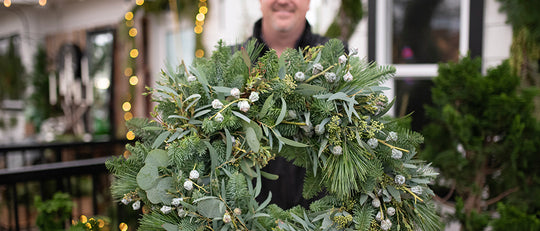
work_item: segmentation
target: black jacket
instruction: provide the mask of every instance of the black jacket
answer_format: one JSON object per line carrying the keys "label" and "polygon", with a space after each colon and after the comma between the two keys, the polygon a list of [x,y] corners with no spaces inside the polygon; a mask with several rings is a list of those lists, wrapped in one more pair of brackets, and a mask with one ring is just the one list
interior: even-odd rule
{"label": "black jacket", "polygon": [[[329,38],[316,34],[312,33],[310,24],[306,21],[306,26],[301,36],[297,41],[294,48],[296,49],[300,48],[304,48],[307,46],[314,46],[323,44],[327,42]],[[264,43],[262,36],[262,19],[260,19],[254,24],[252,36],[248,38],[246,42],[252,39],[257,39],[258,44],[263,44],[264,48],[260,54],[259,57],[263,55],[270,50],[268,46]]]}
{"label": "black jacket", "polygon": [[[271,203],[276,204],[283,209],[287,209],[297,205],[308,207],[311,201],[306,200],[302,197],[302,193],[305,173],[305,169],[294,165],[290,162],[281,157],[276,157],[276,159],[270,162],[262,171],[268,172],[279,176],[279,180],[269,180],[262,177],[262,189],[260,195],[256,198],[260,202],[264,201],[267,197],[270,190],[272,193],[272,198]],[[312,47],[326,43],[329,39],[329,38],[316,34],[312,33],[310,24],[306,21],[306,26],[300,38],[296,43],[295,48],[304,48],[308,46]],[[265,45],[259,56],[260,57],[270,50],[262,38],[262,18],[254,24],[253,35],[247,39],[245,44],[253,38],[257,39],[257,43]],[[345,43],[345,52],[349,52]]]}

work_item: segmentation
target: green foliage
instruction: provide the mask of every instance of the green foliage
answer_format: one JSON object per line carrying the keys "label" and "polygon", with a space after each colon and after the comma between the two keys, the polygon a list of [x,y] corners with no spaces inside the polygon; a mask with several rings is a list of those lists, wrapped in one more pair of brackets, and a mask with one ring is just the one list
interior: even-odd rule
{"label": "green foliage", "polygon": [[40,230],[47,231],[63,230],[65,222],[71,217],[72,207],[73,209],[73,203],[69,194],[58,192],[54,194],[52,199],[44,201],[42,199],[39,195],[34,198],[34,205],[37,209],[38,215],[36,219],[36,224]]}
{"label": "green foliage", "polygon": [[503,11],[507,13],[507,22],[513,25],[514,29],[525,28],[529,28],[532,34],[531,41],[536,41],[537,44],[540,40],[540,16],[537,11],[540,7],[540,2],[536,1],[509,0],[508,0],[498,0],[501,4],[500,11]]}
{"label": "green foliage", "polygon": [[516,207],[512,206],[508,206],[503,203],[497,203],[497,211],[500,215],[500,218],[494,221],[492,224],[493,229],[497,231],[512,230],[518,230],[529,231],[540,230],[540,212],[537,211],[535,214],[529,214],[523,211]]}
{"label": "green foliage", "polygon": [[[488,224],[489,217],[487,214],[495,210],[494,203],[501,200],[517,206],[530,213],[538,210],[540,204],[530,194],[538,191],[537,183],[532,182],[539,182],[538,169],[527,163],[537,162],[540,143],[536,137],[540,134],[539,125],[532,115],[532,99],[538,91],[534,89],[519,90],[520,79],[512,73],[507,61],[488,72],[487,76],[482,76],[480,60],[465,57],[459,62],[439,65],[439,76],[435,78],[432,95],[435,106],[426,108],[427,115],[434,121],[424,130],[426,145],[422,153],[423,158],[433,161],[434,166],[441,169],[442,176],[455,187],[455,195],[463,198],[463,209],[456,210],[457,218],[466,227],[475,230]],[[488,198],[482,197],[482,192],[488,192]]]}
{"label": "green foliage", "polygon": [[39,47],[37,52],[34,58],[34,63],[33,72],[31,76],[31,81],[34,91],[31,96],[27,99],[28,103],[28,107],[26,113],[28,116],[29,121],[31,121],[37,132],[39,132],[41,123],[46,119],[54,116],[62,112],[57,106],[50,105],[49,100],[49,78],[47,68],[47,55],[45,50],[43,47]]}
{"label": "green foliage", "polygon": [[342,0],[339,10],[333,21],[327,30],[325,36],[332,38],[340,38],[344,40],[348,40],[354,32],[356,27],[362,18],[364,13],[361,0]]}
{"label": "green foliage", "polygon": [[22,61],[16,47],[15,41],[16,37],[9,37],[9,44],[8,48],[6,52],[0,55],[0,100],[7,99],[22,99],[25,87],[26,79],[25,69],[22,63]]}
{"label": "green foliage", "polygon": [[[141,140],[128,148],[132,154],[126,159],[122,157],[107,161],[107,166],[116,178],[111,188],[114,198],[137,209],[144,208],[145,214],[141,219],[141,229],[148,230],[206,229],[221,230],[280,230],[353,229],[359,220],[364,228],[379,229],[380,223],[372,217],[376,209],[357,208],[378,202],[380,207],[393,206],[402,216],[391,220],[394,225],[415,229],[438,230],[434,208],[424,206],[419,209],[410,209],[430,201],[432,194],[428,184],[438,175],[422,161],[413,158],[417,147],[422,141],[422,136],[404,129],[382,117],[391,106],[378,84],[391,77],[395,70],[393,67],[381,67],[344,53],[344,45],[338,40],[331,40],[324,45],[296,51],[289,48],[280,58],[272,50],[257,60],[259,49],[253,41],[231,55],[230,48],[220,42],[211,58],[197,59],[189,69],[183,65],[176,69],[169,67],[162,72],[162,78],[150,92],[157,105],[154,113],[155,121],[133,119],[128,126]],[[270,203],[271,196],[261,203],[255,200],[262,190],[261,177],[277,178],[261,171],[277,154],[306,169],[303,197],[311,198],[324,191],[329,194],[313,204],[310,210],[297,206],[285,211]],[[352,79],[343,78],[350,74]]]}
{"label": "green foliage", "polygon": [[[540,16],[536,10],[540,5],[539,1],[504,0],[498,0],[501,4],[500,11],[504,11],[507,15],[507,23],[511,24],[513,28],[513,35],[509,61],[514,73],[521,77],[521,85],[523,89],[530,86],[540,87],[540,71],[539,67],[540,53]],[[535,118],[540,119],[540,95],[534,99],[535,105]]]}

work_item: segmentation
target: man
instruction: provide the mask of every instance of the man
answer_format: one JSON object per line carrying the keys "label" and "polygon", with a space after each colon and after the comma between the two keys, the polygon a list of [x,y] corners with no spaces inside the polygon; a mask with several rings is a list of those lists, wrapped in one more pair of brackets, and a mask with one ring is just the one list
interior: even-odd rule
{"label": "man", "polygon": [[260,0],[262,14],[262,18],[255,23],[253,30],[253,35],[248,40],[255,38],[260,43],[265,45],[261,55],[270,49],[275,49],[279,57],[286,48],[303,48],[307,46],[314,46],[323,44],[329,40],[328,38],[312,33],[310,25],[305,18],[306,14],[309,9],[310,0]]}
{"label": "man", "polygon": [[[329,40],[328,38],[312,33],[310,25],[305,18],[306,14],[309,9],[310,0],[260,0],[262,14],[262,18],[255,23],[252,37],[248,38],[248,41],[255,38],[259,44],[265,45],[260,55],[261,56],[271,49],[275,49],[279,57],[286,48],[303,48],[307,46],[314,46],[323,44]],[[278,180],[261,179],[263,184],[261,193],[257,199],[261,202],[267,198],[269,190],[272,192],[272,202],[284,209],[290,208],[296,205],[309,206],[309,202],[302,197],[302,191],[305,173],[305,169],[295,166],[281,157],[278,157],[261,170],[280,176]]]}

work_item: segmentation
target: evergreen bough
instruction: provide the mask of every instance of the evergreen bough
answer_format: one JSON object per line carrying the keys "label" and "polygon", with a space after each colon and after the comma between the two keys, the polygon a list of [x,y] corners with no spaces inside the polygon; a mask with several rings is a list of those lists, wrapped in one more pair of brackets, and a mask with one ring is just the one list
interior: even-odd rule
{"label": "evergreen bough", "polygon": [[[492,215],[497,210],[497,203],[506,203],[499,206],[499,213],[505,215],[504,220],[517,213],[507,212],[519,208],[523,213],[523,223],[530,222],[529,214],[538,217],[539,202],[536,196],[540,192],[538,168],[534,163],[539,163],[540,139],[540,125],[533,115],[533,97],[539,93],[536,88],[519,89],[520,78],[512,73],[508,60],[488,71],[487,76],[481,73],[481,60],[465,57],[456,63],[439,64],[439,74],[433,81],[432,95],[434,106],[425,109],[432,122],[423,131],[426,138],[425,148],[422,152],[422,158],[433,161],[433,165],[439,169],[444,182],[438,185],[445,195],[440,195],[443,200],[455,200],[455,216],[465,230],[482,230],[489,225]],[[495,222],[494,230],[510,230],[507,228],[498,228],[503,222]],[[532,229],[518,229],[522,224],[509,228],[513,230],[534,230]]]}
{"label": "evergreen bough", "polygon": [[[429,165],[415,158],[416,148],[423,140],[422,135],[398,127],[394,120],[383,116],[392,105],[382,93],[381,82],[391,78],[395,70],[393,66],[378,66],[360,59],[353,54],[345,54],[343,44],[338,40],[331,40],[323,46],[311,47],[300,50],[288,49],[279,58],[272,49],[257,60],[260,49],[252,41],[238,51],[233,52],[221,42],[211,57],[197,59],[192,66],[169,67],[162,72],[162,78],[150,92],[157,104],[153,120],[135,119],[129,122],[130,129],[141,139],[136,144],[127,146],[132,155],[108,161],[107,166],[116,178],[111,188],[113,196],[124,204],[131,204],[135,210],[142,208],[141,229],[150,230],[384,230],[439,230],[440,222],[430,201],[433,194],[428,185],[437,175]],[[310,210],[297,206],[285,211],[270,202],[271,194],[262,204],[255,200],[261,190],[261,176],[274,180],[278,177],[260,170],[277,155],[294,160],[294,164],[307,168],[303,196],[309,199],[325,189],[328,195],[313,203]]]}

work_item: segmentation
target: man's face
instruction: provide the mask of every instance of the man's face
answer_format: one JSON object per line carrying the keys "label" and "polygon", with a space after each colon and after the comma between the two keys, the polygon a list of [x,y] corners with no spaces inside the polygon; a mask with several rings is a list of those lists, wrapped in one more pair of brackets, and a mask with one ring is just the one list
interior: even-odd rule
{"label": "man's face", "polygon": [[261,5],[261,9],[263,17],[263,21],[268,20],[274,30],[278,31],[285,32],[289,31],[293,29],[298,29],[298,25],[303,25],[303,21],[305,20],[305,16],[309,8],[310,0],[260,0]]}

